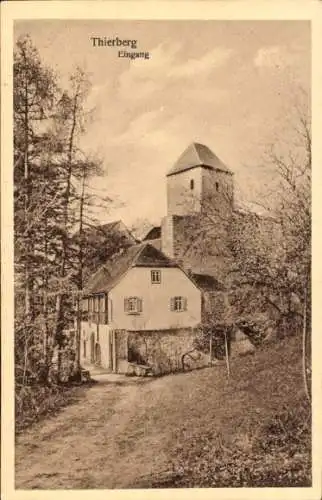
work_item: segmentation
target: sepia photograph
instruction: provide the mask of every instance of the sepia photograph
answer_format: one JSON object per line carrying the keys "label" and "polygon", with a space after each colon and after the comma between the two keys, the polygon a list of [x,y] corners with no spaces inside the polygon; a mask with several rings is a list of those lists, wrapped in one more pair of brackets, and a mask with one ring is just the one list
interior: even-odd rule
{"label": "sepia photograph", "polygon": [[46,19],[14,19],[12,49],[14,312],[14,489],[19,490],[111,490],[209,488],[224,488],[312,488],[312,368],[311,183],[312,143],[311,126],[312,32],[310,20],[132,19]]}

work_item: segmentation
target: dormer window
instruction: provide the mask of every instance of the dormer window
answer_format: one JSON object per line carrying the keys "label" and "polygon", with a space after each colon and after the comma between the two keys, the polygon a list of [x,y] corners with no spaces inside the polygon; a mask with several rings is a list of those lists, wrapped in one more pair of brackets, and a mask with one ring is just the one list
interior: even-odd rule
{"label": "dormer window", "polygon": [[192,178],[190,181],[190,189],[193,190],[194,188],[194,181]]}
{"label": "dormer window", "polygon": [[161,282],[161,271],[159,270],[151,270],[151,283],[154,284],[160,284]]}

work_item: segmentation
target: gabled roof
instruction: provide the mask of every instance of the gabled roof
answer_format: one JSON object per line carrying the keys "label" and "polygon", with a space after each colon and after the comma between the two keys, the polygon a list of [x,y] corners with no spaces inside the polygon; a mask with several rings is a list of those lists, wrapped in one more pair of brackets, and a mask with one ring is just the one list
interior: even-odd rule
{"label": "gabled roof", "polygon": [[114,221],[98,226],[98,230],[99,229],[103,230],[108,231],[116,229],[119,229],[122,222],[121,220],[117,220],[119,221]]}
{"label": "gabled roof", "polygon": [[143,241],[152,240],[161,238],[161,227],[159,226],[154,226],[153,228],[149,230],[149,231],[143,239]]}
{"label": "gabled roof", "polygon": [[136,240],[129,230],[121,220],[111,222],[86,228],[85,227],[84,234],[89,235],[94,235],[110,236],[111,234],[115,234],[121,235],[125,238],[134,243],[136,242]]}
{"label": "gabled roof", "polygon": [[92,276],[88,282],[84,290],[84,295],[93,294],[102,292],[106,292],[112,289],[120,279],[130,268],[137,267],[156,267],[160,268],[171,267],[180,267],[164,254],[149,243],[142,243],[130,247],[122,252],[115,255]]}
{"label": "gabled roof", "polygon": [[191,277],[195,283],[198,287],[200,289],[204,291],[223,291],[224,287],[214,276],[207,274],[195,273],[191,273]]}
{"label": "gabled roof", "polygon": [[232,171],[205,145],[198,143],[193,143],[188,146],[178,159],[172,168],[168,173],[167,176],[169,176],[188,170],[192,168],[200,166],[213,170],[219,170],[227,173],[232,174]]}
{"label": "gabled roof", "polygon": [[162,243],[161,238],[156,238],[158,239],[149,240],[150,244],[155,248],[159,250],[162,250]]}

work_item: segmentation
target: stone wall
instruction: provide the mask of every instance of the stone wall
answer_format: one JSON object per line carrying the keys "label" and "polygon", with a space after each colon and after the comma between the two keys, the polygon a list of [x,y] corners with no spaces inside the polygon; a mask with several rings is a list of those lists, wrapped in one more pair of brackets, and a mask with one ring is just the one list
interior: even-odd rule
{"label": "stone wall", "polygon": [[161,248],[163,252],[171,258],[173,258],[184,267],[194,269],[204,273],[211,272],[219,279],[223,279],[227,275],[227,270],[230,264],[228,247],[229,237],[229,221],[217,219],[212,215],[211,222],[200,214],[182,216],[174,215],[167,216],[162,219],[161,230],[162,228]]}
{"label": "stone wall", "polygon": [[139,364],[146,364],[152,367],[152,374],[157,375],[208,366],[210,357],[194,349],[193,343],[196,333],[193,329],[177,329],[175,330],[167,330],[140,332],[128,332],[128,344],[131,360],[135,361]]}
{"label": "stone wall", "polygon": [[167,215],[177,215],[181,216],[200,212],[201,208],[201,203],[203,195],[202,190],[202,168],[199,167],[178,173],[174,175],[167,176]]}

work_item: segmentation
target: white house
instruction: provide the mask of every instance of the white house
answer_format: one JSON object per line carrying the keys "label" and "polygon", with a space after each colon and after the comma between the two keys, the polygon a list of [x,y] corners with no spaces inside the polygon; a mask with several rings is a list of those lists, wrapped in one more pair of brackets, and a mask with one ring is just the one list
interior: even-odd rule
{"label": "white house", "polygon": [[149,332],[153,333],[166,331],[175,336],[176,332],[195,327],[201,322],[201,291],[196,284],[175,262],[149,243],[142,243],[133,246],[118,254],[92,276],[87,285],[82,302],[81,343],[81,360],[98,364],[107,369],[120,372],[126,371],[128,359],[127,344],[127,332]]}

